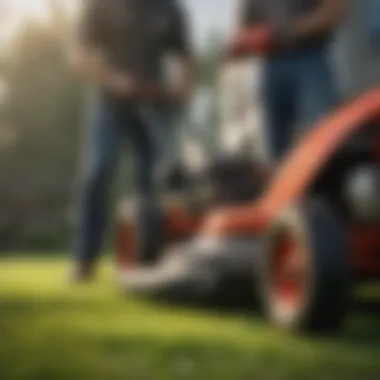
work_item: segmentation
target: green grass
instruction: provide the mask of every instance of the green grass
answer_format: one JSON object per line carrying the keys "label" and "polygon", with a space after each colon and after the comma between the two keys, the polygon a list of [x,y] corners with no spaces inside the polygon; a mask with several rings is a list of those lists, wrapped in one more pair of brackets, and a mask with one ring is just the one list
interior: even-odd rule
{"label": "green grass", "polygon": [[[220,314],[210,311],[168,307],[122,296],[113,282],[112,270],[106,266],[97,283],[77,288],[65,285],[66,262],[60,260],[16,259],[0,261],[0,379],[91,380],[103,379],[206,380],[299,380],[374,380],[380,378],[380,315],[353,312],[343,335],[335,338],[297,338],[276,331],[255,315],[249,317],[238,313]],[[369,291],[368,296],[376,296],[377,290]]]}

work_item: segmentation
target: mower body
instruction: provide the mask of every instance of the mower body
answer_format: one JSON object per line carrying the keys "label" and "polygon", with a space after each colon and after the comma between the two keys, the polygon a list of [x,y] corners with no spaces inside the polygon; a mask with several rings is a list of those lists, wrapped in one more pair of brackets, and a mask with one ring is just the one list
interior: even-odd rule
{"label": "mower body", "polygon": [[[157,260],[157,268],[167,265],[156,284],[152,268],[146,271],[138,256],[136,220],[134,213],[120,208],[117,226],[117,268],[121,286],[143,292],[159,288],[165,280],[165,274],[177,265],[168,265],[168,261],[182,257],[182,265],[193,268],[186,274],[188,280],[191,271],[193,276],[187,283],[199,292],[225,290],[234,283],[250,289],[255,286],[269,318],[283,327],[298,329],[331,329],[341,325],[348,310],[352,286],[358,281],[380,278],[380,204],[377,200],[380,196],[380,174],[377,182],[380,157],[380,90],[373,90],[342,106],[322,120],[300,139],[273,176],[263,184],[261,191],[236,202],[214,202],[208,207],[196,212],[184,202],[168,202],[165,206],[165,243]],[[180,288],[179,283],[167,281],[168,287]],[[241,177],[254,176],[256,172],[247,170]],[[143,277],[134,275],[144,271]]]}

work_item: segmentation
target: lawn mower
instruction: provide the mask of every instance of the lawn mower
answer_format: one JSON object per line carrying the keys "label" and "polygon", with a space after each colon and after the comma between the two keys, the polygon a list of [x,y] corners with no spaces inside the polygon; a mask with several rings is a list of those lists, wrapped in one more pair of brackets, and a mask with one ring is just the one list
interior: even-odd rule
{"label": "lawn mower", "polygon": [[118,280],[123,289],[139,294],[185,299],[195,297],[222,298],[232,294],[237,298],[243,293],[259,300],[264,314],[274,324],[287,330],[303,332],[334,331],[342,327],[350,309],[353,287],[359,282],[380,278],[380,90],[371,90],[354,100],[342,105],[324,118],[297,142],[275,172],[268,175],[262,165],[246,156],[223,156],[212,159],[209,165],[196,175],[185,176],[186,169],[177,170],[176,192],[183,195],[165,203],[165,229],[164,244],[158,248],[154,264],[146,265],[138,257],[138,235],[134,210],[129,204],[120,204],[117,221],[117,268]]}

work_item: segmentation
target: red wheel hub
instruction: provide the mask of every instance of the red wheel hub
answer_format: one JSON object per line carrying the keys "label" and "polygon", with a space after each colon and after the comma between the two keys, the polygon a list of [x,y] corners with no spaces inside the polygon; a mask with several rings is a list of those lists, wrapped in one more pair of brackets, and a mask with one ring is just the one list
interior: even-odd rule
{"label": "red wheel hub", "polygon": [[302,302],[304,295],[306,283],[306,254],[304,247],[298,240],[287,231],[278,240],[273,253],[272,270],[272,294],[275,307],[285,311],[295,311],[301,307]]}

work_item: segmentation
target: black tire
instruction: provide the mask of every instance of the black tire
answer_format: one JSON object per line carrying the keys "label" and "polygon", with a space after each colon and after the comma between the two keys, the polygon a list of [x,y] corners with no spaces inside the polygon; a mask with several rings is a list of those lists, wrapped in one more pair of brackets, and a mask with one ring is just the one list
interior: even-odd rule
{"label": "black tire", "polygon": [[[270,229],[266,240],[261,277],[261,293],[263,304],[263,309],[268,319],[277,326],[283,329],[305,333],[338,331],[342,326],[350,305],[351,293],[350,258],[350,253],[344,230],[329,208],[321,202],[309,201],[288,209],[284,214],[280,216]],[[288,234],[300,244],[298,249],[302,252],[300,262],[300,271],[304,270],[303,281],[299,280],[302,294],[293,309],[289,308],[290,312],[285,313],[281,310],[273,281],[273,273],[275,253],[284,234]]]}

